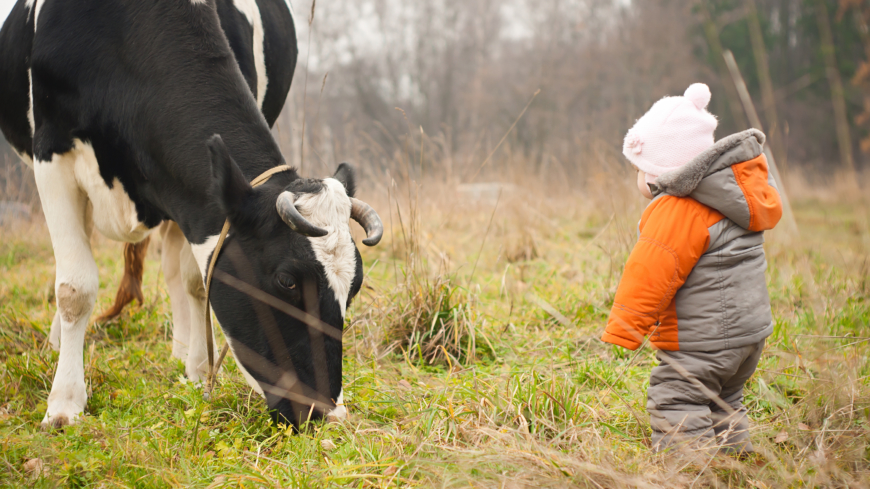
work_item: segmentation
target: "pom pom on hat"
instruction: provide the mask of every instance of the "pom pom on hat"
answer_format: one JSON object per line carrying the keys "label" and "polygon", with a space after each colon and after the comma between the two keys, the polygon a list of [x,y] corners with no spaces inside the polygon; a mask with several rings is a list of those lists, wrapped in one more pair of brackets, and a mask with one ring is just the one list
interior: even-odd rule
{"label": "pom pom on hat", "polygon": [[656,177],[685,165],[702,152],[714,144],[714,132],[719,121],[705,109],[711,100],[711,92],[708,86],[702,83],[694,83],[686,89],[683,96],[665,97],[654,104],[645,115],[640,118],[624,137],[623,153],[634,166],[645,172],[648,183],[654,182]]}
{"label": "pom pom on hat", "polygon": [[702,83],[694,83],[688,87],[684,94],[684,97],[691,101],[699,110],[705,109],[710,102],[712,94],[708,86]]}

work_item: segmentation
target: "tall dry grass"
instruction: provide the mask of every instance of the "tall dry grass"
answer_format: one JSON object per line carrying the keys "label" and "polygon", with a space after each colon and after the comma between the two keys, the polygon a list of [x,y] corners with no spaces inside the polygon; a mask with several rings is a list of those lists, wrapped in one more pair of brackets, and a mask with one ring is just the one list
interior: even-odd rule
{"label": "tall dry grass", "polygon": [[[648,352],[629,357],[595,344],[626,258],[636,238],[636,223],[645,204],[635,191],[633,173],[609,151],[582,155],[589,164],[553,175],[505,147],[489,169],[465,168],[464,175],[479,175],[478,182],[498,183],[496,195],[470,191],[449,165],[426,164],[427,158],[439,158],[438,152],[427,153],[424,134],[417,153],[410,152],[381,174],[393,184],[385,193],[380,183],[367,182],[362,190],[391,213],[392,249],[379,255],[399,269],[385,285],[378,284],[355,320],[366,325],[362,337],[381,336],[380,343],[362,340],[364,354],[382,358],[397,351],[407,361],[434,360],[421,352],[438,348],[419,339],[419,318],[425,326],[450,290],[444,284],[462,283],[478,293],[464,296],[466,308],[477,308],[477,329],[467,327],[464,339],[474,334],[498,338],[490,350],[496,363],[522,359],[504,350],[504,343],[553,342],[551,330],[531,326],[543,316],[547,325],[584,345],[577,352],[585,360],[508,377],[504,395],[497,390],[472,409],[478,418],[466,420],[456,434],[431,445],[449,450],[462,475],[452,474],[459,481],[477,480],[481,464],[517,464],[524,476],[502,479],[502,485],[545,486],[569,474],[596,487],[652,486],[671,487],[708,486],[777,487],[796,485],[863,485],[867,483],[870,410],[870,365],[866,360],[868,318],[867,285],[870,208],[863,189],[869,178],[848,174],[816,175],[794,171],[786,176],[786,187],[796,211],[800,236],[769,232],[767,244],[771,293],[777,324],[761,367],[746,391],[754,423],[753,433],[759,453],[747,462],[690,454],[686,457],[656,456],[630,449],[592,427],[616,418],[636,428],[627,432],[644,440],[648,431],[644,410],[644,375],[628,375],[635,368],[645,374],[654,362]],[[490,453],[472,463],[457,454]],[[578,288],[584,289],[566,301],[559,292]],[[473,362],[450,356],[463,367],[475,370]],[[585,382],[568,381],[579,369]],[[412,229],[415,242],[407,246],[408,229]],[[542,424],[530,429],[530,417]],[[451,434],[447,419],[440,428]]]}
{"label": "tall dry grass", "polygon": [[[54,364],[43,343],[52,312],[50,246],[38,215],[27,234],[3,230],[0,295],[3,394],[0,430],[10,448],[1,456],[13,469],[1,478],[12,485],[32,480],[21,468],[24,460],[37,456],[50,462],[47,479],[125,485],[144,474],[111,462],[69,462],[69,453],[88,461],[92,449],[76,441],[76,436],[104,436],[102,451],[135,467],[146,467],[154,484],[222,486],[243,483],[280,486],[309,485],[484,487],[863,487],[868,483],[870,431],[870,351],[867,343],[870,228],[867,200],[849,178],[788,174],[787,184],[801,231],[799,239],[768,236],[769,285],[777,325],[757,373],[746,387],[754,443],[760,453],[746,461],[694,453],[661,455],[650,453],[644,391],[654,356],[648,349],[634,355],[598,342],[645,201],[634,190],[634,175],[615,150],[604,146],[578,155],[575,165],[539,164],[505,141],[463,158],[451,157],[436,139],[416,131],[397,138],[403,150],[371,159],[376,149],[362,146],[350,151],[314,130],[303,175],[330,175],[340,160],[355,162],[360,174],[359,196],[379,210],[387,229],[381,246],[363,250],[367,281],[351,312],[345,335],[345,391],[352,418],[346,425],[317,427],[313,433],[285,438],[256,417],[263,412],[232,365],[213,404],[205,406],[190,387],[165,381],[176,374],[165,345],[171,322],[155,256],[147,263],[146,306],[108,326],[98,326],[89,339],[102,353],[88,354],[89,380],[94,387],[90,416],[80,431],[52,439],[29,432],[38,422]],[[104,287],[100,300],[109,301],[120,270],[121,246],[94,238]],[[287,156],[299,153],[285,128],[277,131]],[[125,453],[127,433],[153,440]],[[194,420],[201,433],[196,447],[189,442]],[[183,448],[184,461],[164,456]],[[146,357],[148,370],[136,366]]]}

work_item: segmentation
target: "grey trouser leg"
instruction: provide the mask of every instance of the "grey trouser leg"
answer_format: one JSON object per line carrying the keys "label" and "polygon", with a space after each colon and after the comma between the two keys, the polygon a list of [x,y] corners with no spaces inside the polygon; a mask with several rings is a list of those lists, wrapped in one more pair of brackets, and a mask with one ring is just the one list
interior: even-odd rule
{"label": "grey trouser leg", "polygon": [[[658,351],[657,356],[661,363],[652,370],[648,395],[647,409],[650,414],[653,448],[659,450],[685,443],[690,443],[698,447],[722,446],[729,450],[748,452],[753,451],[748,432],[749,426],[746,411],[742,404],[743,386],[755,370],[764,346],[764,340],[754,345],[715,352]],[[711,392],[705,392],[679,372],[683,369]],[[724,408],[715,401],[716,397],[729,408]]]}
{"label": "grey trouser leg", "polygon": [[720,397],[734,412],[730,414],[714,402],[710,402],[713,426],[719,444],[728,451],[750,453],[754,451],[749,434],[749,422],[746,409],[743,405],[743,388],[747,380],[752,376],[756,369],[764,347],[764,341],[757,344],[747,347],[750,351],[748,355],[731,378],[722,386]]}

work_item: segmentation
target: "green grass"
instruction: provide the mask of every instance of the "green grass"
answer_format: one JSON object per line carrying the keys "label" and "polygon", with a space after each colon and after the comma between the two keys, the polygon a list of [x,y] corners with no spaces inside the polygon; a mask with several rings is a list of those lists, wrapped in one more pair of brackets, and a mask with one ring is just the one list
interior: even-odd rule
{"label": "green grass", "polygon": [[[43,224],[3,235],[0,252],[0,480],[3,486],[70,487],[408,487],[835,487],[870,483],[870,376],[868,254],[870,235],[863,205],[846,206],[807,201],[796,206],[803,237],[790,243],[772,239],[768,242],[769,280],[776,325],[758,372],[746,387],[757,454],[745,461],[722,457],[691,461],[672,455],[654,455],[649,451],[645,393],[654,357],[649,349],[636,354],[598,342],[630,243],[637,214],[625,213],[612,220],[583,202],[549,211],[521,236],[515,230],[522,210],[506,207],[496,215],[485,245],[481,246],[492,209],[471,207],[454,213],[448,226],[433,212],[421,212],[418,242],[410,248],[398,230],[377,249],[363,250],[369,285],[351,308],[345,343],[344,386],[351,419],[343,424],[313,424],[297,435],[272,425],[261,401],[246,384],[230,358],[211,402],[203,401],[200,391],[182,380],[183,364],[170,358],[171,317],[155,251],[148,257],[144,305],[129,309],[118,322],[90,326],[85,351],[86,379],[91,392],[85,417],[63,431],[45,432],[39,429],[57,357],[45,339],[53,314],[53,259]],[[393,337],[397,328],[414,329],[409,320],[453,320],[464,336],[449,358],[415,353]],[[98,238],[94,244],[103,284],[96,309],[108,306],[121,275],[121,246]],[[468,335],[474,336],[475,355],[468,355]],[[439,295],[449,294],[449,303],[438,302]],[[424,284],[415,289],[408,276]]]}

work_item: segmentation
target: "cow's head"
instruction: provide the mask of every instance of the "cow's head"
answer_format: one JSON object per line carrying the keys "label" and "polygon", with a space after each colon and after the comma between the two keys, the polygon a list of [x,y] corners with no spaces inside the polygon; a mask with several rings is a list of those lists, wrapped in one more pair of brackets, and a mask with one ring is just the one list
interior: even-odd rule
{"label": "cow's head", "polygon": [[350,234],[349,219],[357,220],[367,231],[365,243],[371,246],[378,242],[382,233],[381,221],[370,206],[354,198],[354,176],[351,166],[342,163],[332,178],[287,180],[289,173],[276,175],[265,185],[253,189],[217,135],[208,142],[214,173],[214,195],[231,223],[230,231],[217,262],[211,290],[211,303],[236,357],[248,373],[246,377],[255,389],[263,392],[274,420],[297,425],[304,421],[330,415],[342,418],[346,412],[342,404],[342,331],[347,306],[360,289],[363,277],[362,260]]}

